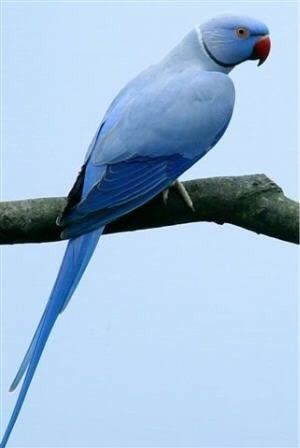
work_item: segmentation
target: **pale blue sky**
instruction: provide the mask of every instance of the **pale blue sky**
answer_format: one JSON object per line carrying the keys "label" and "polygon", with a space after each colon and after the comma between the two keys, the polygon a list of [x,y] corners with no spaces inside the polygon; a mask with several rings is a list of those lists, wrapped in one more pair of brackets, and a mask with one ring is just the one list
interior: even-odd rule
{"label": "pale blue sky", "polygon": [[[197,446],[233,447],[296,446],[298,397],[297,346],[298,317],[297,252],[296,246],[230,226],[204,223],[104,237],[69,307],[57,323],[45,351],[10,442],[10,447]],[[6,2],[2,1],[2,198],[11,199],[65,195],[71,187],[90,141],[109,103],[125,83],[143,69],[161,58],[196,24],[224,11],[242,12],[261,19],[269,26],[273,45],[269,60],[259,68],[251,61],[232,71],[237,94],[234,116],[226,134],[210,154],[186,174],[184,178],[265,173],[280,185],[288,196],[297,198],[298,136],[298,35],[296,2],[57,2]],[[1,387],[2,433],[18,395],[6,392],[40,318],[66,243],[5,247],[2,252],[2,382]]]}

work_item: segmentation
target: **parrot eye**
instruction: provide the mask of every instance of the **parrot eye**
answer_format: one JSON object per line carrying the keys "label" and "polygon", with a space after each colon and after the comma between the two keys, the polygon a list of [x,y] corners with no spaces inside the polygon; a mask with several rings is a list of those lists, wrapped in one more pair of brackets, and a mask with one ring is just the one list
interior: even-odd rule
{"label": "parrot eye", "polygon": [[235,29],[235,33],[238,38],[243,39],[247,38],[249,35],[250,34],[248,29],[244,27],[239,27]]}

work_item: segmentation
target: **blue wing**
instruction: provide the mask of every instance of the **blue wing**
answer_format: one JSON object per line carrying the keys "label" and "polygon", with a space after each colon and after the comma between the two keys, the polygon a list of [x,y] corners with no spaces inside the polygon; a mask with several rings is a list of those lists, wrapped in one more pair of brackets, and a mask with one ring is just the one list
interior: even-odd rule
{"label": "blue wing", "polygon": [[67,227],[63,232],[63,237],[70,238],[78,235],[85,231],[91,231],[100,226],[103,226],[122,215],[131,211],[147,202],[168,186],[184,171],[192,164],[192,161],[179,155],[168,156],[170,157],[144,158],[140,158],[136,157],[128,160],[110,165],[106,165],[105,173],[99,182],[95,184],[91,190],[83,200],[61,219],[61,224]]}
{"label": "blue wing", "polygon": [[106,224],[140,206],[155,196],[204,155],[218,140],[224,132],[231,117],[234,100],[234,90],[232,82],[227,76],[217,73],[199,72],[198,68],[192,67],[184,71],[173,74],[168,73],[154,78],[153,82],[147,83],[138,78],[130,96],[126,88],[118,102],[113,103],[89,149],[87,159],[87,171],[104,169],[98,181],[86,191],[83,199],[65,213],[60,224],[66,227],[62,234],[67,239]]}

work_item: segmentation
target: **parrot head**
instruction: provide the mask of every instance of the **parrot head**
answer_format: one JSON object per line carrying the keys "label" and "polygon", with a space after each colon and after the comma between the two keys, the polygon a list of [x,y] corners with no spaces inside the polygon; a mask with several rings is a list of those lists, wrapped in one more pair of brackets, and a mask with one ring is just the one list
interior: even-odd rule
{"label": "parrot head", "polygon": [[264,23],[255,19],[246,16],[232,15],[227,14],[218,16],[200,26],[201,35],[203,44],[206,51],[209,55],[216,63],[225,67],[232,67],[241,63],[247,60],[259,60],[258,65],[261,65],[266,59],[270,51],[271,45],[268,28]]}

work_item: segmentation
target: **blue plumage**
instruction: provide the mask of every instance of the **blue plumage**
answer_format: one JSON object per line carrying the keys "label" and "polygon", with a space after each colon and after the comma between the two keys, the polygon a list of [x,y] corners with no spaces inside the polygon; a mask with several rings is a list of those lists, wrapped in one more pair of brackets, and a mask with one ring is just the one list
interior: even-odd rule
{"label": "blue plumage", "polygon": [[84,230],[90,230],[106,224],[141,205],[148,201],[169,185],[171,181],[175,179],[192,164],[191,160],[187,159],[175,154],[174,156],[150,158],[140,158],[136,157],[123,162],[119,162],[111,165],[106,165],[106,169],[101,181],[94,186],[85,199],[77,204],[66,216],[62,218],[61,223],[68,227],[62,232],[63,236],[68,238],[78,235]]}
{"label": "blue plumage", "polygon": [[13,391],[25,374],[18,399],[1,443],[1,448],[5,447],[19,413],[49,335],[58,316],[65,308],[82,276],[106,224],[140,206],[165,189],[216,144],[226,130],[232,114],[234,103],[234,85],[227,75],[234,66],[248,59],[266,60],[270,47],[267,28],[263,23],[247,17],[226,15],[215,18],[192,31],[160,62],[142,73],[125,87],[112,103],[97,131],[88,150],[82,170],[69,196],[68,205],[58,222],[62,227],[62,236],[70,239],[54,286],[40,322],[11,387]]}
{"label": "blue plumage", "polygon": [[31,344],[11,387],[11,391],[16,387],[26,371],[24,380],[12,415],[1,443],[1,448],[5,447],[10,434],[21,408],[36,369],[38,363],[52,328],[58,316],[63,310],[74,291],[93,253],[102,232],[104,228],[99,228],[91,232],[80,236],[69,241],[59,272],[44,313],[38,327]]}

